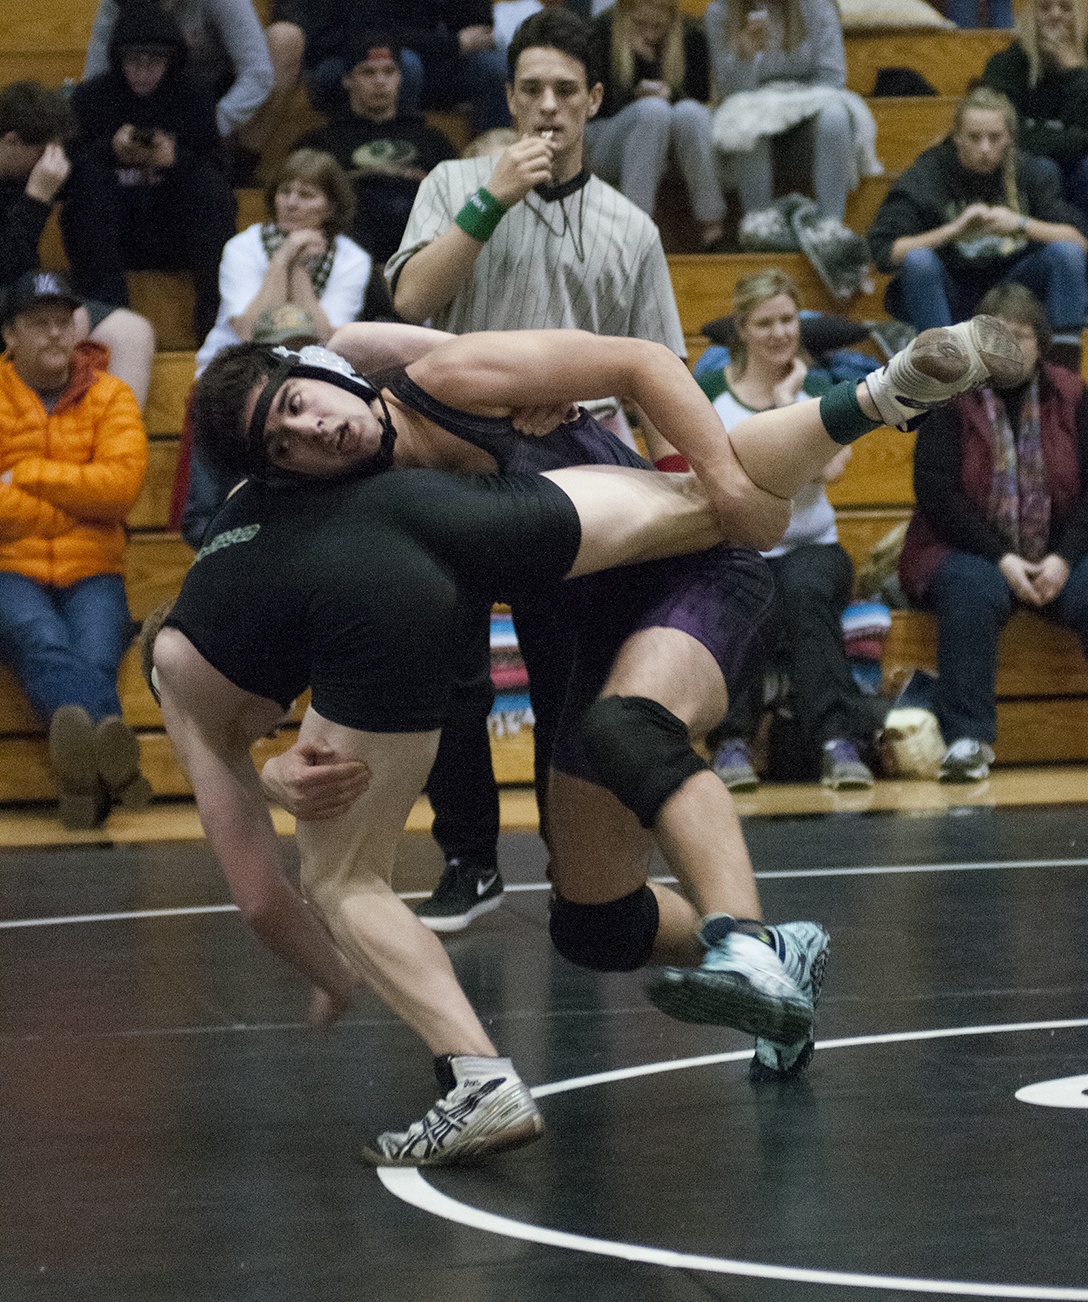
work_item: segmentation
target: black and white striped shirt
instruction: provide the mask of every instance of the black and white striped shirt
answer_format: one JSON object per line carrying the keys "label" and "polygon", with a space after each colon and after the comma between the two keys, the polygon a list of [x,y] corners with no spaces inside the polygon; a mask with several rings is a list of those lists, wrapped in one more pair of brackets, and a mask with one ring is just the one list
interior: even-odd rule
{"label": "black and white striped shirt", "polygon": [[[684,338],[658,229],[647,215],[600,178],[582,175],[546,199],[535,190],[508,211],[481,251],[472,276],[446,307],[434,315],[434,326],[459,334],[477,331],[547,328],[577,328],[604,335],[639,338],[662,343],[683,358],[686,354]],[[421,183],[399,251],[388,262],[385,273],[392,287],[407,259],[449,227],[469,196],[489,180],[496,162],[486,157],[440,163]]]}

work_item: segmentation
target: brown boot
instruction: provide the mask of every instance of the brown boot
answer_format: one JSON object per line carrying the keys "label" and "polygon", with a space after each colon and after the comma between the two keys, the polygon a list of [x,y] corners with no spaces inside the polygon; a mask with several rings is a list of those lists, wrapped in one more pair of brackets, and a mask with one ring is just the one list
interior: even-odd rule
{"label": "brown boot", "polygon": [[108,814],[110,807],[109,791],[99,775],[95,742],[95,728],[87,711],[79,705],[65,705],[56,710],[49,724],[49,750],[60,790],[57,813],[62,825],[70,830],[88,830],[100,825]]}
{"label": "brown boot", "polygon": [[108,790],[112,802],[130,810],[146,809],[152,796],[150,784],[140,770],[140,750],[137,735],[119,716],[113,715],[101,719],[95,730],[94,740],[97,774]]}

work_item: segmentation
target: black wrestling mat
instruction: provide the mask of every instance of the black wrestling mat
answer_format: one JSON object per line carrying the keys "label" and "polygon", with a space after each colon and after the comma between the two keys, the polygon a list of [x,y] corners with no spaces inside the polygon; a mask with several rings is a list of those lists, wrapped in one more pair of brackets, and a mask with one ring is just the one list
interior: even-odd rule
{"label": "black wrestling mat", "polygon": [[[832,957],[817,1025],[821,1047],[803,1083],[753,1087],[746,1076],[751,1042],[737,1033],[669,1022],[646,1002],[637,975],[600,977],[573,969],[549,950],[541,847],[530,834],[504,837],[505,905],[447,943],[461,979],[494,1038],[538,1091],[549,1129],[541,1143],[472,1170],[374,1172],[356,1159],[362,1142],[422,1115],[435,1097],[426,1050],[372,998],[361,1002],[350,1020],[322,1035],[303,1025],[306,990],[246,932],[203,845],[0,852],[0,1298],[5,1302],[650,1302],[872,1302],[923,1295],[1088,1300],[1088,810],[1066,807],[751,820],[746,825],[769,919],[816,917],[832,932]],[[399,887],[426,890],[438,857],[425,837],[407,838]]]}

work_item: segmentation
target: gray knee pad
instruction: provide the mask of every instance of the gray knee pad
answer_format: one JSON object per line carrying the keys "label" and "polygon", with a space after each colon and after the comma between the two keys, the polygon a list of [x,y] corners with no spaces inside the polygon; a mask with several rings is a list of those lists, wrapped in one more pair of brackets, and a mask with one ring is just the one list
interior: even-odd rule
{"label": "gray knee pad", "polygon": [[649,962],[659,925],[659,910],[656,897],[649,886],[642,886],[627,896],[602,904],[583,904],[567,901],[556,893],[551,903],[550,932],[553,943],[558,952],[574,964],[597,971],[633,971]]}
{"label": "gray knee pad", "polygon": [[690,777],[709,766],[692,748],[685,724],[662,705],[647,698],[610,696],[598,698],[584,714],[581,725],[585,748],[601,783],[614,793],[622,803],[634,813],[643,827],[652,829],[663,804]]}

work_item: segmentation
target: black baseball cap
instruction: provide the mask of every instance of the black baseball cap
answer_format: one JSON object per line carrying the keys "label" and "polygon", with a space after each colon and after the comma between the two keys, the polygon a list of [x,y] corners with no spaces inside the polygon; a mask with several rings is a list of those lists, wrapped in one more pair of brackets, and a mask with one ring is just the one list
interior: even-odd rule
{"label": "black baseball cap", "polygon": [[9,289],[3,304],[3,323],[7,323],[23,312],[41,303],[50,302],[63,302],[74,310],[82,305],[82,300],[75,295],[66,280],[60,274],[39,270],[23,273]]}

